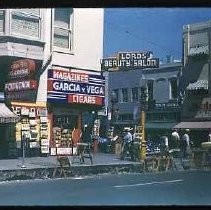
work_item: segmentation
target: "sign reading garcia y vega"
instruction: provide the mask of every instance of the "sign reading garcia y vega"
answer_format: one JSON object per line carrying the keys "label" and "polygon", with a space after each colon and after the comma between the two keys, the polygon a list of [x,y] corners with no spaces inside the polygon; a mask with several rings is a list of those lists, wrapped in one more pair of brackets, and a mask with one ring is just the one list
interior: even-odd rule
{"label": "sign reading garcia y vega", "polygon": [[76,104],[85,104],[102,105],[104,104],[105,90],[105,79],[104,77],[100,75],[80,73],[60,70],[53,69],[52,71],[52,69],[48,71],[48,97],[47,97],[49,102],[58,102]]}

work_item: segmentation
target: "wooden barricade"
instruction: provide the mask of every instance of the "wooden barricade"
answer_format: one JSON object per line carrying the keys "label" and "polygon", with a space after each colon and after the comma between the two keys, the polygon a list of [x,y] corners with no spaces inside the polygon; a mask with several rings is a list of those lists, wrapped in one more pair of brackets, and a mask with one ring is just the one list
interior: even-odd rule
{"label": "wooden barricade", "polygon": [[211,152],[210,150],[198,148],[199,149],[194,149],[192,152],[192,166],[198,168],[211,167]]}
{"label": "wooden barricade", "polygon": [[76,152],[73,156],[73,162],[76,160],[74,159],[78,157],[81,164],[85,162],[85,160],[83,159],[88,158],[90,161],[92,166],[93,164],[93,159],[91,153],[91,147],[89,143],[77,143],[77,147]]}
{"label": "wooden barricade", "polygon": [[57,165],[53,172],[53,176],[52,177],[54,178],[58,170],[59,172],[60,170],[60,176],[62,177],[63,174],[65,178],[67,177],[67,173],[71,173],[70,168],[71,166],[68,156],[57,156]]}
{"label": "wooden barricade", "polygon": [[161,170],[165,170],[166,171],[170,169],[173,170],[176,168],[174,163],[173,158],[171,155],[164,156],[160,155],[154,155],[146,157],[143,163],[144,171],[156,172]]}

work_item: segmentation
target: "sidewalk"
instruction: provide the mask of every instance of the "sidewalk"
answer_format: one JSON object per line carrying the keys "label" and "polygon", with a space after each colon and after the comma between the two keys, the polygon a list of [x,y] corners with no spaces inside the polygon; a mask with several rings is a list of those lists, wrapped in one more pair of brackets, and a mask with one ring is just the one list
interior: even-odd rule
{"label": "sidewalk", "polygon": [[[14,159],[0,159],[0,181],[13,180],[24,179],[47,178],[51,178],[54,170],[57,165],[56,156],[50,156],[48,157],[26,157],[24,162],[25,168],[21,168],[22,164],[22,159],[21,157]],[[78,160],[75,160],[71,165],[71,176],[78,176],[105,173],[131,172],[137,172],[142,173],[142,164],[139,162],[134,162],[125,160],[121,160],[114,154],[97,153],[93,155],[93,165],[91,165],[90,160],[85,158],[85,164],[80,164]],[[72,162],[72,156],[69,157],[70,162]]]}

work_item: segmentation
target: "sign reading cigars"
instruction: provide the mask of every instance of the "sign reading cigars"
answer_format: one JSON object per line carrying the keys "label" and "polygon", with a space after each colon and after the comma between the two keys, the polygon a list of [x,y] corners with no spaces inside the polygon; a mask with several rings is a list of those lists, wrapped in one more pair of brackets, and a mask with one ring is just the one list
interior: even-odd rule
{"label": "sign reading cigars", "polygon": [[51,102],[62,102],[74,104],[85,104],[102,105],[104,104],[105,88],[105,79],[103,76],[99,75],[81,73],[59,70],[53,69],[55,70],[49,70],[48,73],[48,101]]}

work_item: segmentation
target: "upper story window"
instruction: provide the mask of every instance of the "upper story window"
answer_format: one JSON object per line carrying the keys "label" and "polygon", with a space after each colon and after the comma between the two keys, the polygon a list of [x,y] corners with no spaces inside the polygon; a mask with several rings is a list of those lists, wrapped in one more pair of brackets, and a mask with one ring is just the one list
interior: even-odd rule
{"label": "upper story window", "polygon": [[128,89],[126,88],[122,88],[122,102],[128,102]]}
{"label": "upper story window", "polygon": [[177,85],[177,79],[171,79],[170,82],[170,99],[176,99],[177,97],[178,86]]}
{"label": "upper story window", "polygon": [[72,30],[72,26],[71,21],[72,23],[72,17],[73,9],[69,8],[55,8],[54,13],[54,26],[53,45],[60,48],[63,48],[71,50],[72,46],[71,39]]}
{"label": "upper story window", "polygon": [[18,35],[30,37],[35,38],[41,38],[41,14],[40,9],[13,9],[11,15],[11,34],[14,35]]}
{"label": "upper story window", "polygon": [[114,89],[116,90],[113,90],[113,95],[111,96],[112,98],[113,103],[118,103],[119,94],[118,93],[118,89]]}
{"label": "upper story window", "polygon": [[153,87],[154,81],[153,80],[149,80],[147,81],[148,95],[148,100],[151,101],[153,100]]}
{"label": "upper story window", "polygon": [[3,34],[5,31],[5,11],[4,10],[0,10],[0,34]]}
{"label": "upper story window", "polygon": [[135,87],[131,89],[132,93],[132,102],[138,102],[138,96],[139,88],[137,87]]}

